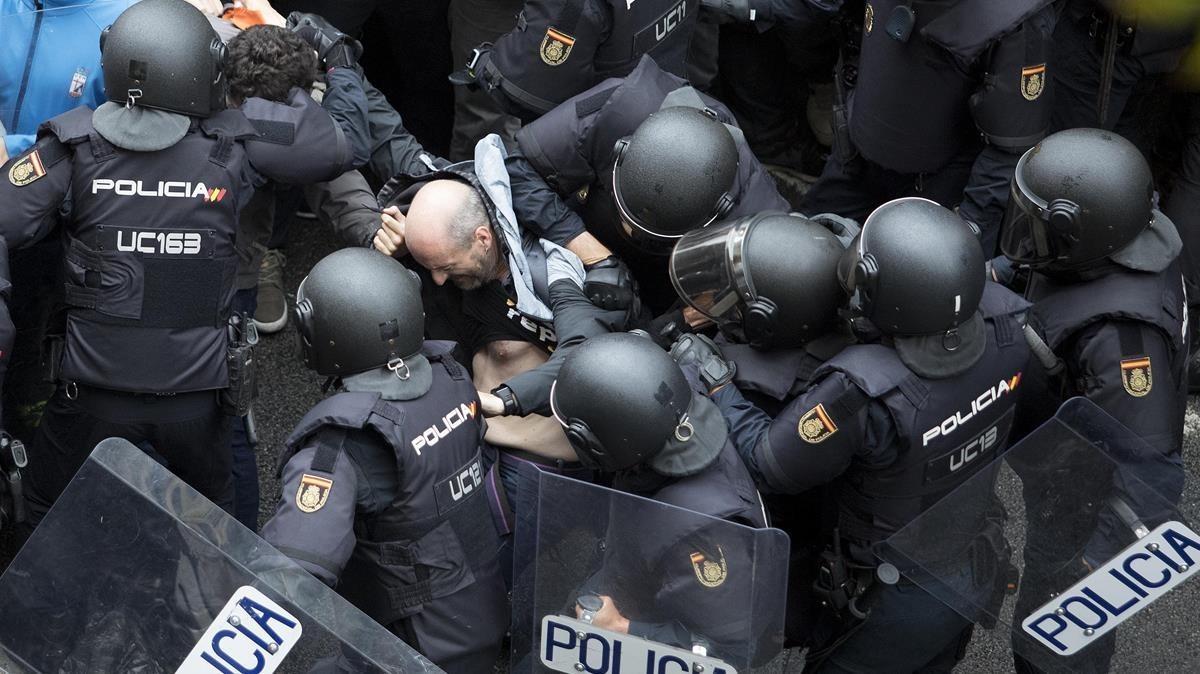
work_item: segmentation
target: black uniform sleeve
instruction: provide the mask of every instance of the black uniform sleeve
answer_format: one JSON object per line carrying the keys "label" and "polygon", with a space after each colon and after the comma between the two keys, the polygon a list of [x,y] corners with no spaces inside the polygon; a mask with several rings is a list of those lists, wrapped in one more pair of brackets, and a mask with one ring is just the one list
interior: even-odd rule
{"label": "black uniform sleeve", "polygon": [[985,243],[992,243],[1007,203],[1010,182],[1020,155],[1043,138],[1049,129],[1052,101],[1050,64],[1051,42],[1055,18],[1053,7],[1047,7],[1023,22],[1016,29],[1000,38],[986,53],[985,73],[980,87],[970,99],[971,112],[978,128],[987,145],[976,161],[964,191],[960,214],[983,229]]}
{"label": "black uniform sleeve", "polygon": [[514,211],[520,225],[537,236],[563,247],[585,231],[584,222],[542,178],[530,163],[518,152],[508,156],[506,163],[512,195]]}
{"label": "black uniform sleeve", "polygon": [[[759,471],[755,476],[757,482],[773,491],[783,493],[800,493],[812,487],[829,482],[845,471],[855,457],[868,451],[868,417],[865,407],[853,413],[845,413],[845,396],[854,394],[858,388],[840,373],[832,373],[788,405],[754,441],[753,456]],[[740,438],[739,443],[748,441]]]}
{"label": "black uniform sleeve", "polygon": [[1128,322],[1108,322],[1087,330],[1077,339],[1073,356],[1068,362],[1078,363],[1077,379],[1083,383],[1081,393],[1164,455],[1175,455],[1181,453],[1185,399],[1181,394],[1176,375],[1171,369],[1171,351],[1161,330],[1142,323]]}
{"label": "black uniform sleeve", "polygon": [[595,77],[594,61],[596,52],[612,28],[607,3],[593,3],[580,0],[527,0],[515,28],[497,39],[489,53],[482,58],[485,78],[499,80],[488,85],[490,92],[508,110],[527,121],[546,113],[559,103],[592,83]]}
{"label": "black uniform sleeve", "polygon": [[364,79],[362,83],[366,98],[370,154],[369,168],[381,180],[385,181],[399,174],[417,175],[432,169],[421,159],[425,151],[416,139],[404,126],[401,116],[374,85]]}
{"label": "black uniform sleeve", "polygon": [[347,171],[364,165],[370,157],[366,100],[359,77],[352,69],[336,68],[327,74],[328,88],[322,105],[318,105],[307,93],[298,88],[292,89],[287,105],[256,98],[247,99],[240,109],[260,132],[260,136],[245,143],[250,162],[254,169],[265,177],[282,183],[301,184],[330,180]]}
{"label": "black uniform sleeve", "polygon": [[69,149],[52,135],[42,134],[32,148],[13,158],[0,169],[0,249],[0,383],[4,381],[15,337],[15,330],[9,313],[8,304],[11,294],[11,277],[9,267],[9,251],[32,245],[52,232],[57,223],[57,212],[67,195],[71,184],[72,172]]}
{"label": "black uniform sleeve", "polygon": [[[354,524],[360,485],[359,471],[341,445],[345,433],[323,431],[314,436],[309,445],[295,454],[283,468],[281,499],[275,514],[262,530],[263,538],[326,584],[334,587],[355,547]],[[337,451],[332,470],[319,470],[325,466],[313,464],[319,449]]]}
{"label": "black uniform sleeve", "polygon": [[311,184],[304,188],[306,201],[321,222],[330,226],[347,246],[371,247],[374,236],[381,226],[376,197],[366,180],[358,171],[349,171],[330,181]]}
{"label": "black uniform sleeve", "polygon": [[[596,177],[591,157],[597,149],[588,150],[585,146],[590,144],[593,126],[601,106],[591,103],[605,100],[619,84],[606,81],[564,102],[534,121],[523,126],[516,134],[516,140],[521,153],[541,176],[549,186],[560,194],[569,194],[590,185]],[[580,114],[581,106],[585,114]]]}
{"label": "black uniform sleeve", "polygon": [[592,304],[578,285],[569,279],[561,279],[550,285],[549,291],[558,343],[547,362],[507,380],[505,384],[514,394],[522,415],[534,413],[545,415],[550,414],[549,401],[550,389],[566,356],[577,346],[589,337],[611,332],[625,317],[625,311],[605,311]]}

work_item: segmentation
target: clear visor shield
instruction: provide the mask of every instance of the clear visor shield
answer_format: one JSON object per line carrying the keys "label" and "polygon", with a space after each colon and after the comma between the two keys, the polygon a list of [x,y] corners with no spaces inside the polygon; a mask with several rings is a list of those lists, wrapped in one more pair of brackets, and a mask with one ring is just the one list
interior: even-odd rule
{"label": "clear visor shield", "polygon": [[0,670],[26,672],[307,672],[311,671],[412,672],[441,671],[396,637],[127,441],[109,438],[97,447],[0,579]]}
{"label": "clear visor shield", "polygon": [[1023,156],[1018,165],[1011,186],[1010,195],[1000,233],[1000,244],[1002,253],[1011,260],[1020,264],[1033,264],[1049,262],[1056,258],[1057,253],[1049,224],[1046,204],[1028,191],[1021,176],[1025,161]]}
{"label": "clear visor shield", "polygon": [[676,244],[669,261],[669,276],[677,293],[687,304],[719,324],[741,321],[743,304],[753,298],[753,291],[746,278],[743,262],[744,248],[750,222],[735,221],[731,223],[689,232]]}
{"label": "clear visor shield", "polygon": [[[1195,629],[1200,583],[1191,578],[1200,568],[1200,541],[1194,485],[1189,483],[1179,455],[1166,456],[1082,397],[1067,401],[1055,416],[885,542],[878,551],[881,558],[899,568],[906,582],[915,583],[961,616],[978,624],[966,667],[983,671],[1008,670],[1014,657],[1044,672],[1195,671],[1200,665],[1200,630]],[[971,447],[957,449],[963,461],[970,461]]]}
{"label": "clear visor shield", "polygon": [[[524,466],[521,480],[538,487],[522,493],[523,500],[516,504],[512,639],[512,672],[747,672],[770,661],[782,648],[789,543],[786,534],[774,529],[755,529]],[[629,631],[611,629],[609,618],[613,609],[631,623]],[[610,609],[596,618],[603,605]]]}

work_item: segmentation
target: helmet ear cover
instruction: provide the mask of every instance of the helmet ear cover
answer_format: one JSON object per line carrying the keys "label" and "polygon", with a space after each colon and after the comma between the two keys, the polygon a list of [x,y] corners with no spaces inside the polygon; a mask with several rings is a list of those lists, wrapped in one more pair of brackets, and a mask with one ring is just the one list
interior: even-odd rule
{"label": "helmet ear cover", "polygon": [[311,301],[306,298],[297,302],[293,310],[297,333],[299,347],[302,358],[306,366],[312,368],[316,364],[312,337],[313,327],[312,323],[313,313],[313,307]]}
{"label": "helmet ear cover", "polygon": [[1046,220],[1051,229],[1060,235],[1065,236],[1073,240],[1077,239],[1078,235],[1081,216],[1081,209],[1075,202],[1065,199],[1056,199],[1050,202],[1046,210]]}
{"label": "helmet ear cover", "polygon": [[750,345],[760,347],[771,342],[774,338],[779,313],[778,306],[768,298],[760,296],[748,302],[745,308],[742,322],[744,334]]}
{"label": "helmet ear cover", "polygon": [[567,420],[564,432],[569,442],[576,450],[581,462],[595,469],[603,468],[598,458],[605,456],[606,452],[599,438],[593,433],[588,425],[582,420],[572,418]]}
{"label": "helmet ear cover", "polygon": [[854,287],[860,294],[864,301],[869,301],[874,294],[878,282],[879,268],[877,260],[873,254],[865,253],[856,264],[853,273]]}

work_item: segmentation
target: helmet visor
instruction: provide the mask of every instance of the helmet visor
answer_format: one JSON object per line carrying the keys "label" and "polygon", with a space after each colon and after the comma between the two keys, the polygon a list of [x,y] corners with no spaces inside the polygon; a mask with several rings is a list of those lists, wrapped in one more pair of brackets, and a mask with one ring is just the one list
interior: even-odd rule
{"label": "helmet visor", "polygon": [[1049,227],[1047,204],[1032,193],[1026,186],[1022,177],[1025,164],[1030,154],[1026,153],[1017,165],[1004,218],[1001,226],[1000,245],[1002,253],[1011,260],[1020,264],[1044,264],[1057,258],[1056,242]]}
{"label": "helmet visor", "polygon": [[719,324],[740,321],[742,316],[741,309],[743,303],[753,298],[753,292],[746,280],[743,264],[744,247],[751,222],[745,220],[738,220],[731,223],[689,232],[676,245],[669,260],[669,275],[677,293],[687,304]]}

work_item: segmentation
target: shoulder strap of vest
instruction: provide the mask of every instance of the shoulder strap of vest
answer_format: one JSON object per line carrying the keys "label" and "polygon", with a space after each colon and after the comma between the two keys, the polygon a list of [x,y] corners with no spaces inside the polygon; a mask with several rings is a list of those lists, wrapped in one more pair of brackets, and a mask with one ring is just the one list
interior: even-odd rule
{"label": "shoulder strap of vest", "polygon": [[[881,345],[869,344],[849,346],[836,356],[817,369],[813,376],[815,382],[831,371],[839,371],[852,382],[870,399],[878,398],[896,389],[916,408],[923,407],[929,396],[928,386],[901,362],[893,349]],[[857,412],[866,401],[860,403],[851,397],[844,405],[852,406],[858,402]]]}
{"label": "shoulder strap of vest", "polygon": [[582,118],[587,117],[599,111],[611,97],[620,85],[605,88],[591,95],[576,101],[575,106],[576,114],[578,118]]}
{"label": "shoulder strap of vest", "polygon": [[58,138],[61,142],[69,144],[80,142],[88,137],[95,131],[92,122],[92,110],[86,107],[78,107],[44,122],[40,125],[39,130],[49,132]]}
{"label": "shoulder strap of vest", "polygon": [[284,443],[293,452],[307,437],[320,428],[326,426],[354,429],[361,429],[367,427],[367,421],[380,399],[380,394],[372,392],[342,392],[326,398],[313,407],[300,421]]}

